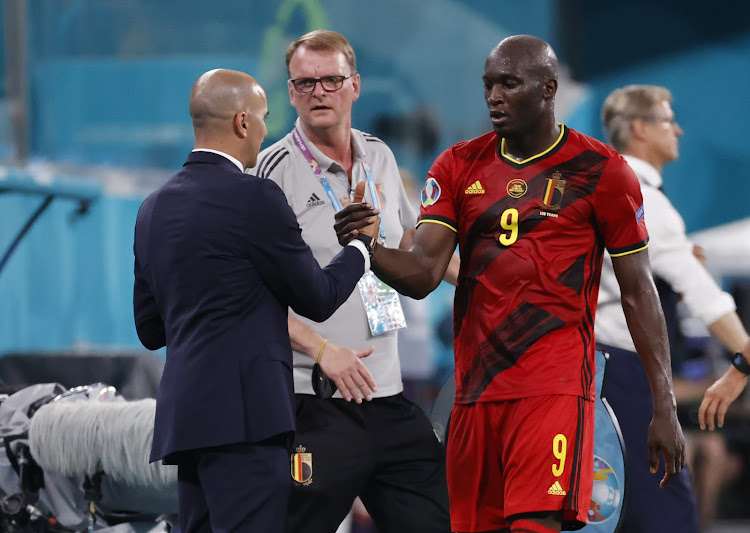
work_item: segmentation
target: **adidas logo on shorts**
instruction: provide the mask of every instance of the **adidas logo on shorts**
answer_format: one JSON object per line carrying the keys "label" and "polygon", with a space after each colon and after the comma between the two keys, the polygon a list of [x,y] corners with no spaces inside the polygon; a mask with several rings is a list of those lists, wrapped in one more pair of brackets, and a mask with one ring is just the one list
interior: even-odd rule
{"label": "adidas logo on shorts", "polygon": [[552,486],[548,489],[548,494],[561,496],[565,496],[567,494],[560,484],[559,481],[555,481]]}
{"label": "adidas logo on shorts", "polygon": [[320,199],[320,197],[318,197],[316,193],[313,193],[307,202],[306,207],[310,208],[319,205],[324,205],[325,201]]}

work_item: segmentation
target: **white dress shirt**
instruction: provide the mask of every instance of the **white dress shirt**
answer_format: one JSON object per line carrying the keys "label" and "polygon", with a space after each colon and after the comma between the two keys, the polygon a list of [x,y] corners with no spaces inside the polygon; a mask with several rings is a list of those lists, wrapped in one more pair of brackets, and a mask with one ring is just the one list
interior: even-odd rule
{"label": "white dress shirt", "polygon": [[[628,155],[624,157],[639,179],[644,202],[646,224],[650,238],[648,252],[654,277],[663,277],[680,296],[691,314],[708,326],[724,315],[736,309],[733,298],[727,292],[722,291],[693,253],[693,244],[687,238],[683,219],[661,190],[662,178],[658,171],[648,163],[640,159]],[[629,331],[621,304],[621,295],[609,254],[605,253],[595,326],[596,342],[627,350],[636,351]]]}
{"label": "white dress shirt", "polygon": [[237,166],[242,173],[245,169],[243,164],[236,158],[224,152],[213,149],[203,148],[197,148],[192,150],[194,152],[207,152],[219,155],[224,157],[229,160]]}

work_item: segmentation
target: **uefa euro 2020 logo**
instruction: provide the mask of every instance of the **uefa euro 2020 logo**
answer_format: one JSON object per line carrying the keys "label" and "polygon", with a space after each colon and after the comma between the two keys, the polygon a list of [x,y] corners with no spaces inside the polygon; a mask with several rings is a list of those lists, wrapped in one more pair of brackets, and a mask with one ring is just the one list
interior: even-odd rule
{"label": "uefa euro 2020 logo", "polygon": [[439,185],[437,181],[434,177],[429,177],[426,181],[425,185],[421,193],[421,205],[426,208],[427,207],[434,204],[440,196],[441,190]]}
{"label": "uefa euro 2020 logo", "polygon": [[601,523],[607,521],[615,512],[618,508],[622,497],[622,487],[612,467],[603,459],[595,455],[594,458],[594,476],[592,497],[588,514],[588,519],[590,524]]}

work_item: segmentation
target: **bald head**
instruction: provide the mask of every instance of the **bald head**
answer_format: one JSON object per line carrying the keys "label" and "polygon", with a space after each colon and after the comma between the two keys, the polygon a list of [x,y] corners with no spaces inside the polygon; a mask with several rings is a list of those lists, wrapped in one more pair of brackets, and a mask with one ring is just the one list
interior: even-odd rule
{"label": "bald head", "polygon": [[265,92],[255,79],[243,72],[224,69],[215,69],[202,74],[193,85],[190,98],[189,108],[195,134],[195,147],[215,149],[236,157],[247,167],[253,167],[266,132],[265,119],[268,112]]}
{"label": "bald head", "polygon": [[486,62],[497,61],[523,69],[530,74],[537,76],[540,81],[556,80],[558,75],[558,63],[556,55],[551,47],[546,41],[530,35],[515,35],[506,38],[499,42],[489,55]]}
{"label": "bald head", "polygon": [[195,130],[219,128],[238,113],[260,109],[265,105],[265,94],[261,86],[250,75],[238,71],[223,69],[215,69],[202,74],[193,85],[190,98],[189,109]]}
{"label": "bald head", "polygon": [[554,112],[554,101],[557,90],[557,59],[550,45],[537,37],[526,35],[516,35],[504,39],[494,47],[486,59],[483,77],[485,101],[489,109],[494,131],[515,151],[514,156],[538,153],[550,146],[559,133]]}

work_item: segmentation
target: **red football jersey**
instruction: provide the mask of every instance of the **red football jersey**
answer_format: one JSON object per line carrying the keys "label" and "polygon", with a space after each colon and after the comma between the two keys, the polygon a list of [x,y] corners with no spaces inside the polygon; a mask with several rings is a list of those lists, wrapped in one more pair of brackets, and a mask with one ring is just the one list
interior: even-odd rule
{"label": "red football jersey", "polygon": [[552,394],[577,395],[593,399],[595,392],[594,321],[604,248],[614,257],[643,250],[648,242],[639,183],[629,166],[614,149],[590,137],[562,126],[559,140],[545,152],[520,162],[506,156],[495,132],[457,144],[440,155],[431,168],[422,195],[420,223],[440,223],[458,233],[461,265],[454,305],[454,347],[457,383],[456,402],[464,404]]}

